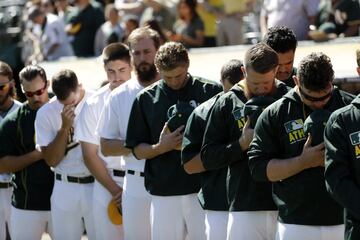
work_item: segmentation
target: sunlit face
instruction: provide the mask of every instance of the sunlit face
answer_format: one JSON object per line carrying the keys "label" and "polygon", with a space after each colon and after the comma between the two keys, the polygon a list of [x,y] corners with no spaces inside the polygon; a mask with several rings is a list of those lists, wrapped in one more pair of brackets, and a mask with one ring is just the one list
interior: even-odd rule
{"label": "sunlit face", "polygon": [[0,107],[4,105],[10,97],[10,91],[11,91],[13,86],[13,82],[6,76],[0,75]]}
{"label": "sunlit face", "polygon": [[49,85],[47,81],[46,83],[41,76],[38,74],[35,78],[30,81],[23,80],[22,83],[22,88],[28,101],[30,108],[35,110],[40,108],[42,106],[47,102],[48,102],[48,94],[47,89]]}
{"label": "sunlit face", "polygon": [[119,86],[131,78],[131,71],[132,69],[129,63],[126,62],[121,60],[113,60],[115,61],[110,61],[104,66],[110,86],[111,91],[112,90]]}
{"label": "sunlit face", "polygon": [[184,87],[186,84],[188,80],[187,74],[188,70],[188,65],[184,65],[186,66],[180,66],[175,68],[175,69],[167,71],[161,70],[160,71],[161,76],[164,80],[167,86],[171,88],[171,89],[178,90]]}
{"label": "sunlit face", "polygon": [[246,79],[246,84],[249,90],[251,95],[257,96],[261,96],[271,94],[274,89],[275,83],[275,77],[277,69],[277,68],[274,69],[268,72],[263,74],[255,72],[255,71],[250,68],[248,69],[242,68],[245,73]]}
{"label": "sunlit face", "polygon": [[281,81],[283,81],[289,78],[292,73],[293,69],[294,55],[295,54],[293,50],[291,50],[285,53],[278,53],[279,62],[279,66],[278,70],[276,74],[276,78]]}
{"label": "sunlit face", "polygon": [[82,88],[79,84],[75,91],[70,92],[69,96],[64,100],[59,100],[59,102],[65,106],[76,106],[81,100],[81,94]]}
{"label": "sunlit face", "polygon": [[149,69],[154,64],[154,60],[156,52],[156,49],[153,40],[148,38],[144,38],[135,43],[131,45],[131,50],[132,60],[134,65],[137,70],[141,71],[145,71]]}

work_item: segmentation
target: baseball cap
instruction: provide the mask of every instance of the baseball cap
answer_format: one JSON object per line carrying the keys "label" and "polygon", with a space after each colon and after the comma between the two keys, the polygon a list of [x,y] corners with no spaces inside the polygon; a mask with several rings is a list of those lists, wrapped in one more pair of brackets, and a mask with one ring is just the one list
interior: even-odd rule
{"label": "baseball cap", "polygon": [[304,126],[304,132],[306,137],[310,132],[312,139],[312,143],[310,145],[315,146],[323,142],[324,140],[324,136],[323,138],[325,126],[331,114],[331,112],[327,110],[323,109],[317,109],[319,110],[315,110],[305,119]]}
{"label": "baseball cap", "polygon": [[244,116],[247,117],[249,116],[250,118],[250,127],[253,128],[254,128],[257,120],[260,115],[265,108],[274,102],[275,102],[275,99],[271,97],[265,96],[258,96],[250,99],[245,103],[244,110]]}

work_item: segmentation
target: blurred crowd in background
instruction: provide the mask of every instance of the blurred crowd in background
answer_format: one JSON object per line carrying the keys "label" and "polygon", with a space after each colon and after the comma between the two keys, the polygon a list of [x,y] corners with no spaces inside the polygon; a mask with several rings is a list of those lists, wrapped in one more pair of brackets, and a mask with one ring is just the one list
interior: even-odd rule
{"label": "blurred crowd in background", "polygon": [[359,0],[197,0],[50,0],[0,0],[0,59],[8,63],[16,70],[27,64],[45,61],[53,61],[63,57],[75,56],[80,57],[90,57],[99,56],[103,48],[110,43],[117,42],[126,42],[128,35],[136,28],[147,25],[159,32],[164,43],[169,40],[183,43],[188,48],[221,46],[257,43],[269,27],[285,25],[293,29],[298,40],[309,40],[322,41],[340,37],[359,36],[360,18]]}

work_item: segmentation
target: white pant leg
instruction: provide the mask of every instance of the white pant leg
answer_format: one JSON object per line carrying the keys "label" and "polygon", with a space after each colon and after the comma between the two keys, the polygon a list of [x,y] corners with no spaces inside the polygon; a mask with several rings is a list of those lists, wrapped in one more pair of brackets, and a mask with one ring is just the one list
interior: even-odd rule
{"label": "white pant leg", "polygon": [[86,184],[68,183],[55,180],[53,192],[51,198],[51,212],[53,224],[55,240],[61,240],[65,239],[70,240],[78,240],[80,239],[84,229],[83,218],[84,220],[89,240],[94,240],[96,237],[94,229],[92,209],[92,202],[93,184]]}
{"label": "white pant leg", "polygon": [[[105,239],[108,240],[124,240],[123,229],[123,225],[116,225],[111,222],[108,216],[108,212],[107,211],[108,205],[112,198],[112,196],[99,182],[95,181],[94,187],[93,198],[94,223],[95,225],[96,239],[99,240]],[[122,184],[118,183],[120,187],[120,185]]]}
{"label": "white pant leg", "polygon": [[190,194],[182,196],[182,200],[183,204],[182,203],[183,214],[185,221],[186,228],[187,232],[187,239],[190,240],[204,240],[206,239],[205,230],[205,212],[202,208],[198,200],[196,192],[195,194]]}
{"label": "white pant leg", "polygon": [[11,240],[37,240],[41,239],[43,233],[45,233],[48,229],[51,236],[51,218],[50,211],[41,211],[23,210],[12,207],[11,212],[11,226],[12,224],[11,233]]}
{"label": "white pant leg", "polygon": [[209,240],[213,240],[226,239],[227,233],[227,228],[228,222],[229,212],[225,211],[216,211],[206,210],[205,213],[205,219],[206,239]]}
{"label": "white pant leg", "polygon": [[275,239],[276,231],[277,221],[276,221],[278,213],[277,211],[247,211],[243,212],[230,212],[229,215],[228,229],[227,236],[227,240],[249,240],[247,239],[256,240],[271,240]]}
{"label": "white pant leg", "polygon": [[3,189],[0,189],[0,240],[5,239],[6,237],[6,223],[8,224],[9,230],[10,232],[10,220],[11,208],[12,208],[11,204],[12,188],[7,188]]}
{"label": "white pant leg", "polygon": [[307,240],[340,240],[344,239],[344,225],[326,226],[312,226],[308,225],[286,224],[278,222],[278,227],[276,235],[276,240],[302,240],[306,239]]}
{"label": "white pant leg", "polygon": [[150,209],[151,201],[151,196],[146,190],[144,184],[144,178],[138,175],[133,175],[126,173],[124,180],[123,194],[122,199],[123,220],[124,234],[124,239],[129,240],[150,240],[151,238]]}
{"label": "white pant leg", "polygon": [[158,196],[152,195],[151,208],[150,217],[151,215],[151,228],[152,240],[184,240],[186,233],[184,218],[182,212],[182,196]]}

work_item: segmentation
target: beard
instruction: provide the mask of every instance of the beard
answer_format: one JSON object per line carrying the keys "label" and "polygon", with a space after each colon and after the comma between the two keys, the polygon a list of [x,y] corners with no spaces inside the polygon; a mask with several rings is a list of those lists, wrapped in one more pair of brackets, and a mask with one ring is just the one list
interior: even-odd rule
{"label": "beard", "polygon": [[157,70],[154,64],[151,64],[143,62],[136,66],[135,65],[136,74],[138,78],[140,81],[141,82],[147,83],[153,81],[157,74]]}
{"label": "beard", "polygon": [[1,96],[0,97],[0,109],[4,108],[3,107],[3,106],[10,97],[11,95],[10,91],[9,91],[5,94],[7,95]]}

